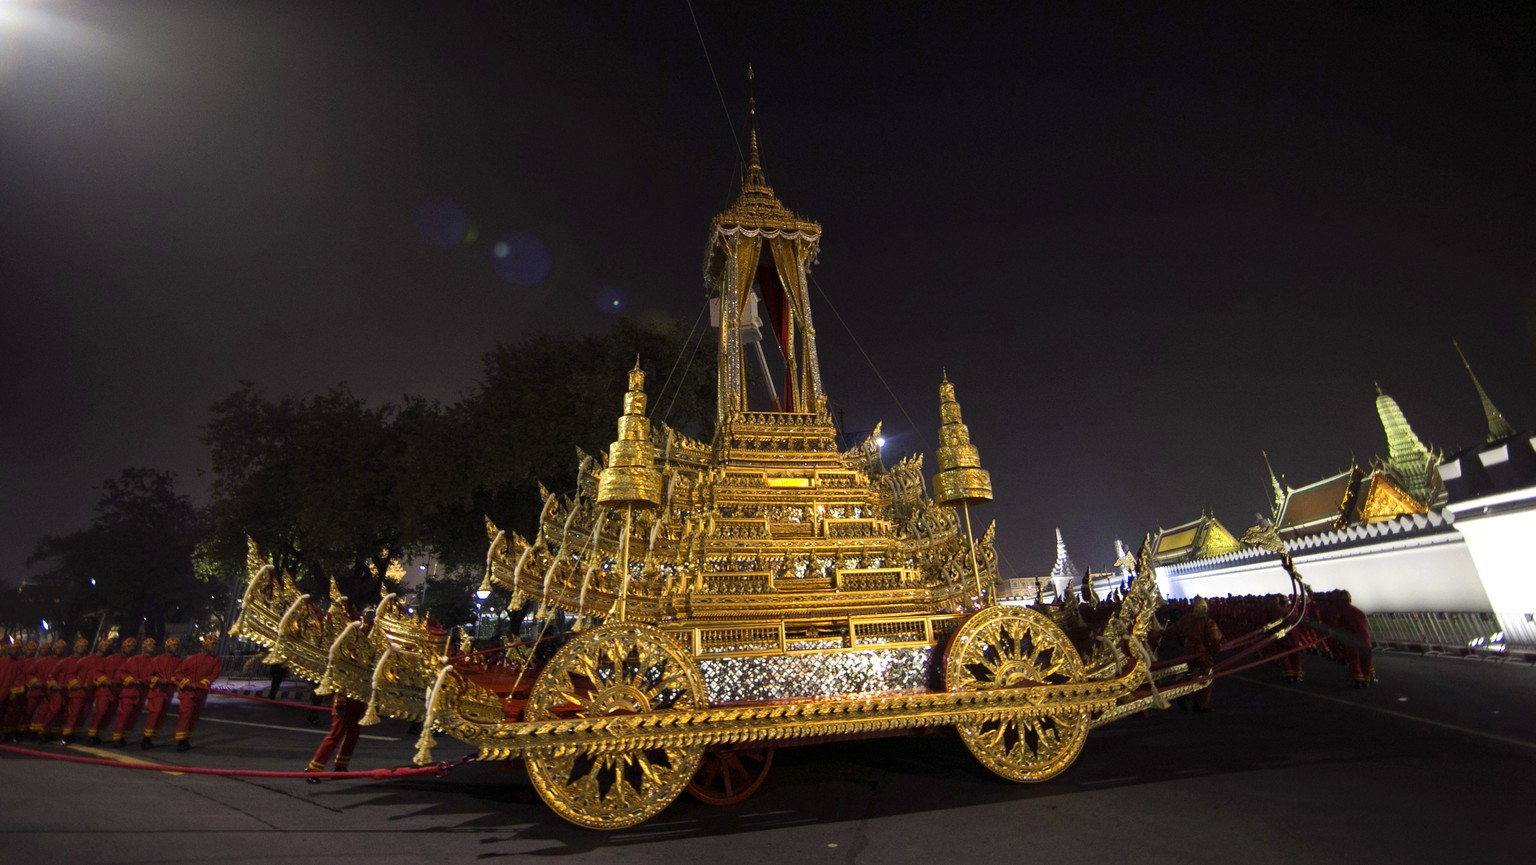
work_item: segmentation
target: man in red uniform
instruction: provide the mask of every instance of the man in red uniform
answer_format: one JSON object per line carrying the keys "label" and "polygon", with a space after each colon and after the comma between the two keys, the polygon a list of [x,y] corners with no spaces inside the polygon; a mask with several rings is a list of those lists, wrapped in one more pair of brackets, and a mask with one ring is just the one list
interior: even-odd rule
{"label": "man in red uniform", "polygon": [[[88,742],[93,745],[101,744],[100,734],[108,729],[115,716],[121,684],[120,671],[124,663],[137,652],[138,640],[131,636],[123,637],[119,651],[107,654],[97,679],[94,705],[88,731]],[[110,647],[110,642],[104,640],[103,645]]]}
{"label": "man in red uniform", "polygon": [[17,652],[14,659],[9,687],[9,700],[3,722],[6,741],[16,741],[29,731],[30,718],[26,714],[28,699],[29,682],[38,650],[37,640],[29,640]]}
{"label": "man in red uniform", "polygon": [[43,737],[49,741],[59,741],[66,744],[69,736],[74,730],[68,719],[72,707],[78,708],[84,697],[79,678],[79,665],[86,658],[90,644],[86,638],[81,637],[74,641],[72,654],[56,663],[50,675],[49,686],[49,702],[43,726]]}
{"label": "man in red uniform", "polygon": [[[1183,638],[1185,651],[1193,656],[1189,662],[1192,675],[1196,678],[1209,677],[1212,672],[1216,654],[1220,651],[1223,638],[1221,631],[1209,614],[1207,602],[1203,597],[1198,597],[1193,601],[1191,611],[1169,626],[1165,633],[1166,637]],[[1193,694],[1194,712],[1209,712],[1212,686],[1209,682],[1205,687]]]}
{"label": "man in red uniform", "polygon": [[95,699],[95,694],[110,648],[110,640],[103,639],[98,642],[97,651],[80,659],[75,674],[79,686],[70,691],[70,702],[64,722],[63,739],[72,742],[76,734],[84,731],[90,722]]}
{"label": "man in red uniform", "polygon": [[1348,591],[1341,591],[1335,613],[1335,624],[1341,632],[1338,640],[1342,648],[1344,659],[1350,670],[1356,690],[1368,688],[1375,679],[1375,674],[1372,653],[1372,639],[1366,614],[1352,604],[1352,597]]}
{"label": "man in red uniform", "polygon": [[20,645],[13,639],[8,638],[0,655],[0,738],[7,742],[11,741],[11,731],[6,722],[9,715],[12,699],[11,694],[12,684],[21,668]]}
{"label": "man in red uniform", "polygon": [[218,636],[212,633],[203,635],[201,645],[202,651],[181,661],[174,674],[179,691],[179,717],[175,735],[177,752],[184,752],[191,748],[191,737],[195,732],[210,688],[221,672],[221,659],[217,656]]}
{"label": "man in red uniform", "polygon": [[[45,730],[56,713],[61,714],[66,701],[63,687],[53,676],[55,668],[68,657],[69,645],[64,639],[56,639],[52,645],[52,654],[45,655],[41,651],[30,680],[28,692],[32,739],[45,739]],[[52,734],[57,735],[58,730],[54,729]],[[37,695],[34,701],[34,689]]]}
{"label": "man in red uniform", "polygon": [[154,747],[153,739],[158,733],[177,690],[175,672],[182,660],[179,653],[180,641],[175,637],[168,637],[164,643],[164,651],[154,659],[146,688],[146,722],[141,743],[142,748],[149,749]]}
{"label": "man in red uniform", "polygon": [[[318,773],[324,771],[334,751],[335,771],[342,772],[347,771],[360,734],[360,722],[366,711],[367,702],[352,699],[337,690],[333,703],[331,728],[328,734],[322,741],[305,771]],[[319,783],[320,778],[309,778],[308,783]]]}
{"label": "man in red uniform", "polygon": [[119,670],[118,679],[119,687],[115,727],[112,736],[112,743],[119,748],[125,747],[127,732],[135,728],[145,699],[148,680],[153,672],[157,644],[153,637],[147,637],[142,641],[140,653],[127,659]]}

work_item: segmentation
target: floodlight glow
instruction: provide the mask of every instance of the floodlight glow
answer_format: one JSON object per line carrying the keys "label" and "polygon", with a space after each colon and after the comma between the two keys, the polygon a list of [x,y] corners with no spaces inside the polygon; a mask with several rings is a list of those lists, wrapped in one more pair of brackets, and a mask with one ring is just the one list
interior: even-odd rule
{"label": "floodlight glow", "polygon": [[492,591],[488,588],[482,587],[475,592],[476,597],[481,600],[488,598]]}
{"label": "floodlight glow", "polygon": [[884,447],[886,443],[886,439],[883,437],[877,437],[875,440],[875,444],[880,448]]}

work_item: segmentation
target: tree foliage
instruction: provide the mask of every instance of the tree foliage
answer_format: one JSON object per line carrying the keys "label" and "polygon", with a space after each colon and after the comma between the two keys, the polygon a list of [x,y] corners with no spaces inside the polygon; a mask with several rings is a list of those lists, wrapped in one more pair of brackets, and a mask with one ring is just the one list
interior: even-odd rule
{"label": "tree foliage", "polygon": [[370,407],[343,384],[317,397],[268,400],[253,384],[249,383],[214,405],[204,435],[213,472],[212,507],[223,559],[244,560],[246,535],[255,540],[279,568],[296,575],[312,594],[324,592],[333,578],[348,596],[360,601],[375,597],[390,560],[403,554],[405,540],[395,481],[404,455],[405,410],[392,406]]}
{"label": "tree foliage", "polygon": [[481,380],[463,400],[416,426],[402,489],[421,538],[447,566],[483,566],[486,544],[482,515],[507,528],[531,533],[542,505],[538,485],[568,493],[576,487],[577,447],[593,454],[604,451],[615,436],[628,376],[637,359],[645,371],[651,416],[706,440],[713,434],[715,354],[707,345],[701,348],[671,322],[643,323],[621,318],[608,334],[593,336],[537,333],[518,343],[501,343],[485,357]]}
{"label": "tree foliage", "polygon": [[33,617],[32,626],[51,615],[57,632],[68,634],[94,632],[105,615],[131,633],[142,631],[163,638],[167,622],[201,619],[218,600],[193,572],[192,552],[205,533],[205,524],[188,499],[175,491],[174,474],[145,468],[129,468],[105,482],[91,527],[65,536],[46,536],[38,540],[29,562],[46,566],[44,571],[17,591],[15,610],[6,618]]}

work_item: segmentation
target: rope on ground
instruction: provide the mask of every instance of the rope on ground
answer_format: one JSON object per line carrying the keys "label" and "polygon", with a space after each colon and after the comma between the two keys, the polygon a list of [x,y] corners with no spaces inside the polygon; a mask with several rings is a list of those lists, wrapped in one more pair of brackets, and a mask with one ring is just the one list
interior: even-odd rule
{"label": "rope on ground", "polygon": [[11,753],[30,757],[114,768],[175,773],[267,778],[318,779],[388,780],[421,775],[445,776],[450,770],[476,760],[476,755],[468,755],[455,762],[442,761],[430,766],[418,767],[410,766],[343,772],[288,772],[194,767],[160,764],[119,762],[115,760],[52,753],[11,745],[0,745],[0,752]]}

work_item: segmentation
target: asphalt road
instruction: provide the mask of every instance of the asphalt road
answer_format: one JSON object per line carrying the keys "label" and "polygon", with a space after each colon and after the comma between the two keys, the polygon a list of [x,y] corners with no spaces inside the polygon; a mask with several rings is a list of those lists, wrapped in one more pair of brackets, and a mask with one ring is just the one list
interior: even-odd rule
{"label": "asphalt road", "polygon": [[[1061,776],[1044,784],[1018,785],[993,776],[978,764],[950,732],[780,750],[764,788],[741,805],[712,809],[684,797],[641,827],[605,834],[568,825],[542,804],[517,766],[470,765],[439,778],[305,782],[128,771],[0,753],[0,862],[95,863],[417,863],[555,856],[583,862],[931,863],[941,861],[1064,863],[1417,863],[1529,861],[1536,843],[1529,815],[1536,812],[1536,669],[1523,665],[1381,654],[1378,686],[1364,693],[1350,690],[1344,669],[1308,657],[1308,683],[1288,687],[1271,667],[1219,682],[1211,715],[1159,711],[1149,719],[1127,719],[1090,734],[1083,756]],[[44,754],[108,752],[120,758],[187,766],[301,770],[324,730],[305,724],[304,712],[215,697],[193,752],[27,746]],[[401,722],[388,721],[365,729],[354,769],[408,765],[415,743]],[[439,736],[438,759],[462,757],[464,746]]]}

